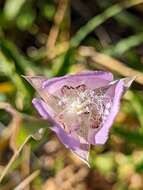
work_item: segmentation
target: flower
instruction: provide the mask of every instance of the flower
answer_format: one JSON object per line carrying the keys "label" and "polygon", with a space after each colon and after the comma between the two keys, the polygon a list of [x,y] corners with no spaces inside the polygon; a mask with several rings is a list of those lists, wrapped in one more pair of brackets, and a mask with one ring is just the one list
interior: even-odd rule
{"label": "flower", "polygon": [[113,76],[110,72],[96,71],[82,72],[84,73],[63,76],[50,79],[40,76],[29,76],[25,77],[30,84],[34,87],[40,96],[40,98],[33,99],[33,103],[35,107],[43,118],[49,120],[52,124],[51,130],[55,132],[62,143],[84,161],[88,164],[90,145],[99,145],[103,144],[107,141],[108,137],[109,130],[119,110],[121,97],[123,96],[124,92],[128,89],[132,82],[134,78],[125,78],[118,80],[113,81]]}

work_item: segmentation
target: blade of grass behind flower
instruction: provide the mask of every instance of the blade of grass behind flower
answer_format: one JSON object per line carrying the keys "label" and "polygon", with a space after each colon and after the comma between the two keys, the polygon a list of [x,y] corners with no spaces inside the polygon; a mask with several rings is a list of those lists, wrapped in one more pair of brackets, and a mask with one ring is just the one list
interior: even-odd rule
{"label": "blade of grass behind flower", "polygon": [[[17,98],[20,98],[20,100],[22,104],[24,103],[24,104],[26,107],[30,105],[31,98],[29,92],[26,88],[26,87],[23,82],[21,78],[17,72],[16,71],[15,65],[13,61],[8,59],[8,57],[7,59],[1,51],[0,53],[0,72],[2,73],[10,79],[16,87],[17,89]],[[23,105],[22,105],[22,107],[20,106],[22,110]]]}
{"label": "blade of grass behind flower", "polygon": [[125,3],[123,4],[116,4],[108,8],[102,13],[94,17],[82,27],[81,27],[75,35],[71,40],[71,47],[76,47],[80,44],[82,40],[84,40],[86,36],[90,33],[97,27],[107,20],[108,19],[116,15],[122,11],[123,10],[130,7],[134,6],[138,4],[143,3],[143,1],[142,0],[138,0],[136,1],[125,1]]}
{"label": "blade of grass behind flower", "polygon": [[57,72],[58,73],[54,73],[56,74],[54,75],[61,76],[65,74],[69,71],[70,67],[74,61],[74,59],[75,49],[73,48],[69,48],[66,52],[65,54],[64,52],[63,58],[63,62],[62,60],[61,65]]}
{"label": "blade of grass behind flower", "polygon": [[15,61],[16,67],[16,69],[19,69],[20,73],[23,74],[29,72],[42,73],[41,69],[38,66],[38,68],[30,61],[24,56],[19,52],[17,48],[12,41],[7,40],[3,39],[1,39],[0,42],[0,46],[3,52],[4,53],[8,56]]}
{"label": "blade of grass behind flower", "polygon": [[[137,31],[135,32],[139,32],[143,31],[143,28],[141,19],[136,15],[131,12],[130,12],[127,10],[123,10],[122,12],[116,15],[114,16],[116,17],[114,17],[117,22],[120,23],[121,26],[128,26],[132,28],[132,30]],[[106,1],[106,4],[103,4],[102,1],[98,1],[98,5],[102,10],[106,8],[108,5],[108,7],[111,6],[111,2],[110,1]]]}
{"label": "blade of grass behind flower", "polygon": [[[85,39],[87,35],[93,31],[97,27],[107,20],[108,19],[116,15],[122,11],[123,10],[130,7],[134,6],[138,4],[143,3],[143,1],[142,0],[138,0],[136,1],[127,1],[123,4],[116,4],[108,8],[102,13],[94,17],[86,24],[79,29],[75,35],[76,36],[73,36],[70,42],[70,47],[65,53],[63,61],[61,62],[61,66],[56,75],[66,74],[66,73],[69,69],[69,67],[71,64],[70,60],[75,58],[73,52],[72,55],[70,52],[74,50],[74,48],[78,47],[82,41],[83,40]],[[68,50],[71,49],[73,50]]]}
{"label": "blade of grass behind flower", "polygon": [[127,38],[123,39],[116,44],[112,46],[109,46],[109,48],[104,50],[103,49],[103,53],[113,56],[118,57],[122,55],[126,52],[130,50],[130,49],[139,45],[143,43],[143,32],[139,33],[135,35],[133,35]]}
{"label": "blade of grass behind flower", "polygon": [[117,15],[116,14],[115,18],[117,21],[118,22],[122,24],[120,25],[125,25],[126,27],[126,25],[132,28],[132,30],[133,30],[137,32],[142,32],[143,30],[142,22],[136,15],[131,13],[126,10],[123,11]]}

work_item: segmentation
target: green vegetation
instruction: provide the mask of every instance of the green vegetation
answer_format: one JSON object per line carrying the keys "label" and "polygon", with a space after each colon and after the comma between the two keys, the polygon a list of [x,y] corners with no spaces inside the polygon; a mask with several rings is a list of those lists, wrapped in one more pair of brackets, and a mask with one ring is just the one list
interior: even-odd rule
{"label": "green vegetation", "polygon": [[[114,190],[139,190],[143,189],[143,183],[142,179],[143,169],[143,0],[96,0],[92,1],[74,0],[4,0],[0,2],[0,175],[3,179],[0,185],[0,190],[22,190],[20,189],[38,190],[42,189],[53,190],[59,189],[64,190],[71,190],[75,189],[80,190],[91,190],[98,189],[105,190],[109,189]],[[94,70],[100,69],[109,70],[118,78],[133,75],[137,75],[136,81],[123,99],[121,109],[111,131],[109,140],[103,147],[92,147],[90,160],[91,168],[89,169],[75,157],[59,142],[49,128],[50,126],[47,121],[43,121],[33,107],[31,101],[35,95],[35,91],[24,79],[21,75],[43,75],[49,78],[64,75],[68,73],[77,73],[86,70]]]}

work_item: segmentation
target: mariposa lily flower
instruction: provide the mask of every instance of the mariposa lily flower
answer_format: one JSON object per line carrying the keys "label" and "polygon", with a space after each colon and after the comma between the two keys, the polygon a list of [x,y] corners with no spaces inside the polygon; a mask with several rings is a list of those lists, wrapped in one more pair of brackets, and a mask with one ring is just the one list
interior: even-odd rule
{"label": "mariposa lily flower", "polygon": [[33,99],[33,103],[35,107],[41,116],[45,119],[49,120],[52,124],[51,130],[55,132],[62,143],[84,161],[88,164],[89,159],[89,155],[90,145],[100,145],[104,144],[107,140],[109,131],[116,116],[119,110],[121,98],[126,90],[128,89],[132,82],[134,78],[126,78],[118,80],[113,81],[113,76],[110,72],[96,71],[89,71],[83,73],[63,76],[50,79],[40,76],[29,76],[25,77],[28,81],[36,90],[41,97]]}

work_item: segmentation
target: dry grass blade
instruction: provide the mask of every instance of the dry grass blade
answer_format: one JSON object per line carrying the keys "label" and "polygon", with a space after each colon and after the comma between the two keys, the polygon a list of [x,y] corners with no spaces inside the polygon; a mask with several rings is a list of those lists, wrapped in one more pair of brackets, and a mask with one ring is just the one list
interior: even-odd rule
{"label": "dry grass blade", "polygon": [[91,47],[81,47],[79,50],[80,55],[87,57],[90,57],[92,62],[93,62],[92,66],[98,64],[103,67],[113,72],[115,72],[121,75],[126,77],[130,76],[135,77],[136,75],[136,77],[135,81],[142,85],[143,85],[143,73],[128,67],[120,61],[109,56],[102,53],[97,52]]}
{"label": "dry grass blade", "polygon": [[[22,155],[21,171],[21,172],[23,179],[29,175],[30,173],[30,162],[31,148],[29,144],[25,145],[25,147],[23,148]],[[28,184],[26,190],[30,190],[30,186]]]}
{"label": "dry grass blade", "polygon": [[33,179],[37,177],[40,173],[40,172],[41,171],[37,170],[34,172],[23,181],[16,187],[15,186],[14,190],[24,190],[27,186],[28,185],[33,181]]}
{"label": "dry grass blade", "polygon": [[4,109],[13,115],[16,114],[16,110],[13,108],[12,107],[9,103],[5,102],[0,102],[0,109]]}
{"label": "dry grass blade", "polygon": [[63,20],[68,4],[68,0],[60,0],[58,6],[57,11],[55,15],[54,22],[54,24],[50,31],[49,36],[47,43],[47,49],[55,48],[54,47],[57,40],[58,35],[60,30],[60,26]]}
{"label": "dry grass blade", "polygon": [[9,162],[5,168],[0,176],[0,183],[1,183],[3,179],[9,170],[11,166],[19,155],[25,144],[28,142],[31,137],[32,136],[28,136],[18,150],[16,151],[15,152],[11,158]]}
{"label": "dry grass blade", "polygon": [[0,102],[0,109],[3,109],[8,112],[12,115],[12,120],[8,126],[10,133],[10,147],[11,147],[13,151],[16,151],[17,150],[16,139],[17,135],[18,135],[21,122],[22,121],[21,114],[10,105],[9,103],[5,102]]}

